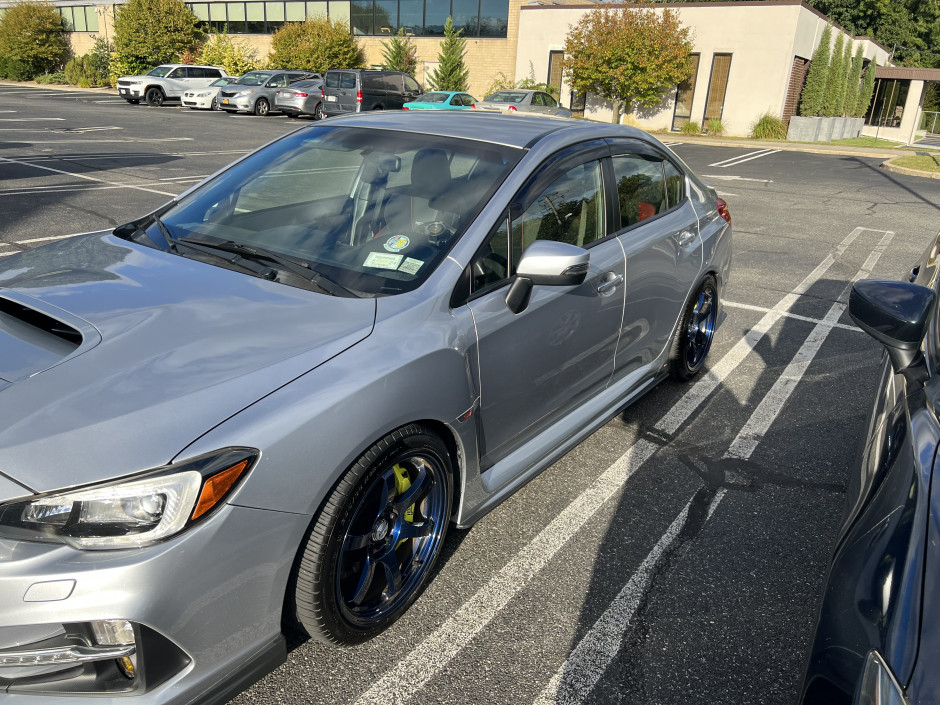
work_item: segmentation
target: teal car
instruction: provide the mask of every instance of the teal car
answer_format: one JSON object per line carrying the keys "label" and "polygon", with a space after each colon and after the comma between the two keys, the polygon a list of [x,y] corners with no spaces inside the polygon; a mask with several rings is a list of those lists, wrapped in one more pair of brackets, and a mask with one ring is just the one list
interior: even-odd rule
{"label": "teal car", "polygon": [[467,93],[451,91],[435,91],[419,96],[416,100],[403,104],[403,110],[462,110],[475,108],[476,99]]}

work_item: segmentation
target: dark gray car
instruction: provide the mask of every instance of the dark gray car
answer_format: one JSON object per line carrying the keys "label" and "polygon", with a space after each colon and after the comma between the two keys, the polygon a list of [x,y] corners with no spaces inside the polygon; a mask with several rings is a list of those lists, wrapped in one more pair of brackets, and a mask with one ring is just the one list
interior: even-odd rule
{"label": "dark gray car", "polygon": [[297,82],[286,88],[281,88],[276,91],[274,108],[292,118],[304,115],[312,116],[317,121],[324,117],[322,105],[322,80],[318,75],[314,78]]}
{"label": "dark gray car", "polygon": [[320,76],[312,72],[274,69],[247,72],[236,81],[220,90],[217,103],[218,107],[229,112],[246,112],[261,116],[269,115],[274,105],[277,89],[286,88],[297,81]]}
{"label": "dark gray car", "polygon": [[665,377],[686,381],[701,371],[720,318],[720,302],[731,264],[731,219],[725,203],[652,136],[625,126],[461,111],[389,111],[314,122],[254,152],[155,211],[109,231],[87,234],[2,258],[0,270],[0,693],[22,705],[220,703],[286,659],[285,628],[334,644],[362,643],[388,627],[415,601],[435,569],[449,526],[469,527]]}
{"label": "dark gray car", "polygon": [[326,116],[331,116],[354,112],[363,112],[377,110],[399,110],[405,104],[423,93],[421,86],[407,73],[383,70],[332,69],[327,71],[324,77],[324,97],[323,111]]}

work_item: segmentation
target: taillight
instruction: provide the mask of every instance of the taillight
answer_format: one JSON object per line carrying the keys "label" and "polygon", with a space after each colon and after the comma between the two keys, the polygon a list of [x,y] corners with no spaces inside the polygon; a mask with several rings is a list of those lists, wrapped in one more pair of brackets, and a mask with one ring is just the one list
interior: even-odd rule
{"label": "taillight", "polygon": [[717,209],[721,217],[730,225],[732,221],[729,209],[727,203],[723,199],[719,198],[717,200]]}
{"label": "taillight", "polygon": [[325,100],[325,89],[321,88],[321,100]]}
{"label": "taillight", "polygon": [[303,92],[294,92],[294,96],[297,97],[308,97],[308,94]]}
{"label": "taillight", "polygon": [[363,97],[362,99],[362,94],[361,90],[356,91],[358,92],[356,97],[357,103],[362,103]]}
{"label": "taillight", "polygon": [[407,106],[403,106],[402,110],[409,110],[411,109]]}
{"label": "taillight", "polygon": [[473,109],[475,109],[476,105],[475,107],[475,104],[471,104],[470,108],[471,107]]}
{"label": "taillight", "polygon": [[512,112],[516,112],[517,110],[518,109],[514,106],[510,105],[508,108],[508,110]]}

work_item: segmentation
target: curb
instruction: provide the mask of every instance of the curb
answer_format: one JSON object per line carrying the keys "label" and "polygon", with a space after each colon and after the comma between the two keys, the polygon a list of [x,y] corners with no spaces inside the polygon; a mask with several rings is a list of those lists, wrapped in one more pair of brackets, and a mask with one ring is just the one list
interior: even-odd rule
{"label": "curb", "polygon": [[764,148],[785,151],[826,154],[848,156],[864,156],[890,158],[907,155],[898,155],[896,150],[874,148],[828,145],[815,147],[810,143],[801,143],[779,142],[763,140],[712,138],[704,137],[690,137],[676,133],[649,133],[658,139],[675,139],[685,144],[737,147],[755,149]]}
{"label": "curb", "polygon": [[[940,179],[940,173],[928,172],[894,165],[892,162],[902,157],[897,156],[893,158],[885,161],[880,166],[887,171],[904,175],[913,176],[924,178],[936,179]],[[910,155],[901,155],[904,156],[912,156]]]}
{"label": "curb", "polygon": [[20,81],[0,80],[0,86],[9,87],[27,87],[70,92],[82,91],[96,94],[117,95],[116,88],[97,87],[81,88],[73,85],[51,84],[43,84],[32,81]]}

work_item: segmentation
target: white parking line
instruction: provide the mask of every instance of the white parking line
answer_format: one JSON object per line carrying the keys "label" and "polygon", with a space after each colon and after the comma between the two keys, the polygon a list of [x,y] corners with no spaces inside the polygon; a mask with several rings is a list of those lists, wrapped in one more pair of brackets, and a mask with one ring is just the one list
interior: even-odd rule
{"label": "white parking line", "polygon": [[[170,137],[168,138],[127,138],[105,139],[71,139],[49,140],[39,140],[27,139],[21,140],[25,143],[35,145],[40,144],[91,144],[95,143],[106,144],[123,144],[165,142],[194,141],[194,138],[184,137]],[[81,137],[77,133],[74,137]]]}
{"label": "white parking line", "polygon": [[[526,585],[591,518],[660,447],[654,442],[641,438],[515,555],[512,559],[432,633],[357,699],[357,705],[404,703],[444,668]],[[749,331],[744,340],[735,345],[718,363],[691,387],[654,427],[658,431],[672,436],[714,390],[741,362],[771,328],[832,265],[865,228],[856,228],[820,264]]]}
{"label": "white parking line", "polygon": [[755,152],[751,152],[721,161],[710,164],[707,166],[725,168],[739,164],[748,161],[773,154],[777,153],[781,150],[769,149],[766,149]]}
{"label": "white parking line", "polygon": [[82,174],[78,174],[37,164],[26,162],[4,157],[0,157],[0,161],[10,163],[21,165],[65,175],[77,178],[118,187],[144,191],[170,197],[174,197],[176,194],[131,184],[123,184]]}
{"label": "white parking line", "polygon": [[[770,312],[772,309],[765,307],[729,301],[722,301],[724,307],[741,309],[764,313]],[[787,312],[784,317],[791,319],[817,324],[823,322],[822,320]],[[855,326],[841,323],[833,323],[833,327],[854,332],[862,333],[861,329]]]}
{"label": "white parking line", "polygon": [[45,121],[65,121],[65,118],[57,117],[31,117],[29,118],[0,118],[0,121],[7,122],[22,122]]}
{"label": "white parking line", "polygon": [[61,156],[44,155],[40,156],[26,156],[20,157],[20,161],[32,163],[43,161],[74,161],[130,159],[175,157],[185,157],[209,155],[241,155],[247,153],[243,150],[226,150],[215,152],[171,152],[135,153],[103,153],[83,155]]}
{"label": "white parking line", "polygon": [[701,175],[701,179],[709,179],[728,180],[763,183],[773,183],[773,180],[766,179],[750,178],[733,175]]}
{"label": "white parking line", "polygon": [[[652,573],[662,556],[674,543],[684,524],[692,500],[686,506],[612,603],[577,645],[534,702],[538,705],[560,704],[565,705],[579,705],[586,700],[621,648],[624,636],[650,582]],[[844,302],[854,282],[869,275],[893,237],[894,232],[887,232],[870,254],[863,266],[843,290],[840,298],[811,332],[790,363],[752,413],[724,455],[745,460],[750,458],[798,384],[846,307]],[[726,495],[726,489],[720,488],[709,506],[708,519]]]}
{"label": "white parking line", "polygon": [[69,235],[50,236],[17,241],[13,244],[21,245],[58,240],[67,239],[75,236],[78,234],[67,234]]}

